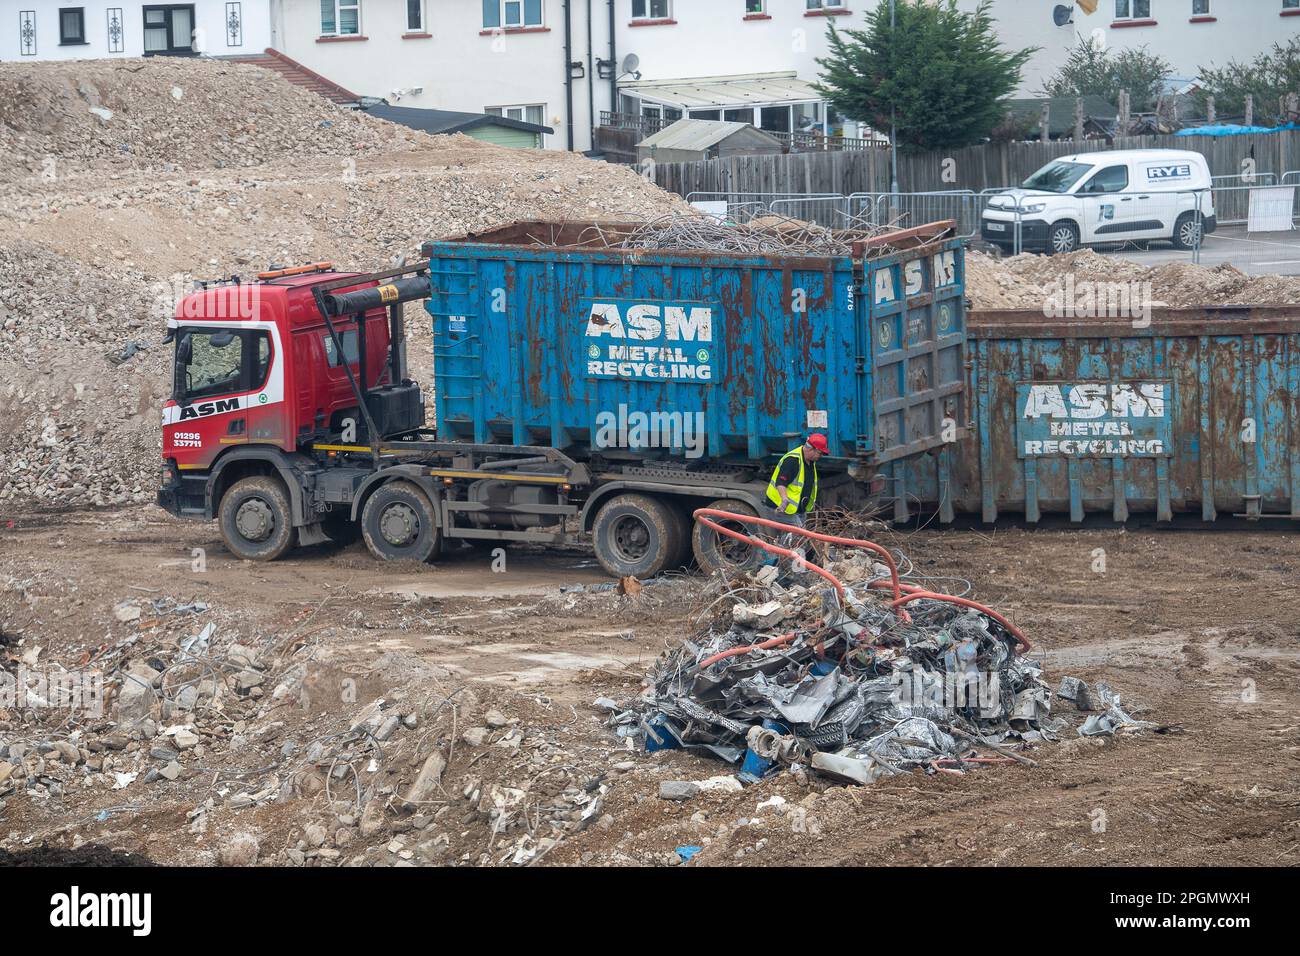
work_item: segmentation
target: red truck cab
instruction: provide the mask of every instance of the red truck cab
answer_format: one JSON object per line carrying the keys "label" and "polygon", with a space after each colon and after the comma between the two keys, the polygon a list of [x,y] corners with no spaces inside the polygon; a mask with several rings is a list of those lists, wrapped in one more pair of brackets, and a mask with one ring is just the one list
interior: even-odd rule
{"label": "red truck cab", "polygon": [[[254,283],[233,279],[207,284],[182,299],[168,323],[168,338],[176,343],[172,394],[162,411],[163,480],[158,503],[175,515],[211,519],[216,517],[226,490],[242,478],[279,476],[294,526],[311,525],[315,517],[306,479],[337,445],[343,447],[369,442],[368,422],[386,434],[423,428],[423,408],[418,385],[407,381],[389,346],[396,312],[382,303],[384,290],[372,275],[349,284],[352,274],[334,272],[328,263],[261,274]],[[326,321],[323,307],[360,290],[369,290],[370,307]],[[244,528],[256,536],[270,526],[277,502],[244,508]],[[368,408],[362,411],[357,395],[366,395]]]}

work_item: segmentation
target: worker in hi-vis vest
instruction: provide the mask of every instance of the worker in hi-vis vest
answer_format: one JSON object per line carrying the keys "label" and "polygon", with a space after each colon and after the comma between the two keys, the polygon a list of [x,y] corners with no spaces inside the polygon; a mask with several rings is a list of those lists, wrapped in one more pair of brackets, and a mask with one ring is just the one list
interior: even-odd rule
{"label": "worker in hi-vis vest", "polygon": [[[806,527],[806,516],[814,507],[818,491],[818,476],[816,462],[829,451],[827,438],[821,434],[811,434],[803,444],[785,454],[778,462],[772,474],[766,493],[767,502],[772,511],[774,520],[799,528]],[[782,545],[788,548],[792,546],[794,535],[783,535]],[[776,556],[770,554],[767,564],[776,564]]]}

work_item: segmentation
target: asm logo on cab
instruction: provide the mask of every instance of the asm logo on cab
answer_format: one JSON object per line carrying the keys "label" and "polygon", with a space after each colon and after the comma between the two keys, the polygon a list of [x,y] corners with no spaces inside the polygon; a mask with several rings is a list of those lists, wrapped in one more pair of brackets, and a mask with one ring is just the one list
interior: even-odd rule
{"label": "asm logo on cab", "polygon": [[1183,164],[1156,166],[1147,166],[1147,173],[1149,181],[1160,181],[1191,178],[1191,165]]}
{"label": "asm logo on cab", "polygon": [[209,416],[226,412],[239,410],[240,406],[239,399],[235,398],[221,400],[182,407],[179,420],[184,421],[190,419]]}

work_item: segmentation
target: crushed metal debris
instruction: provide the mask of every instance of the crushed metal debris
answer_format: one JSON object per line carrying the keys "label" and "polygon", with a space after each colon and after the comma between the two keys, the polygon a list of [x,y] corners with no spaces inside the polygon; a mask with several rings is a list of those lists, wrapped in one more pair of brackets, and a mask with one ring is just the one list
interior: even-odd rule
{"label": "crushed metal debris", "polygon": [[[819,543],[826,556],[824,568],[793,551],[794,559],[718,582],[731,607],[659,659],[646,693],[608,718],[620,736],[638,739],[647,751],[682,748],[706,753],[739,767],[738,779],[748,784],[783,769],[808,768],[844,782],[864,784],[902,772],[963,773],[985,764],[1037,764],[1022,751],[1044,741],[1055,741],[1072,721],[1051,712],[1053,697],[1027,639],[1004,616],[967,598],[969,581],[961,595],[930,591],[929,583],[957,580],[918,573],[906,555],[871,543],[781,527]],[[1058,694],[1076,714],[1101,704],[1077,731],[1081,735],[1134,733],[1160,726],[1130,717],[1110,688],[1066,677]],[[773,554],[789,556],[792,551],[750,534],[725,530],[711,518],[761,526],[772,522],[702,509],[695,519]]]}

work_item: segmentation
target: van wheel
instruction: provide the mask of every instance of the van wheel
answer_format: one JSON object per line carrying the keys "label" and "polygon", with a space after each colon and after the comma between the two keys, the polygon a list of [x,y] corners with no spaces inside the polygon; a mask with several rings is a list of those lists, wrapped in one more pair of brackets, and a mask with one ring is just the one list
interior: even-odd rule
{"label": "van wheel", "polygon": [[368,500],[363,510],[361,522],[362,534],[367,546],[373,555],[382,560],[428,561],[439,552],[441,537],[432,503],[422,490],[411,481],[396,480],[383,485]]}
{"label": "van wheel", "polygon": [[595,518],[592,533],[596,557],[607,572],[614,577],[634,576],[638,578],[654,577],[669,567],[680,552],[680,524],[669,506],[658,500],[644,495],[626,494],[616,496],[603,505]]}
{"label": "van wheel", "polygon": [[1049,249],[1052,254],[1068,254],[1078,250],[1080,237],[1078,228],[1072,222],[1059,222],[1052,226],[1049,233]]}
{"label": "van wheel", "polygon": [[220,530],[227,549],[243,560],[270,561],[280,558],[292,548],[295,538],[288,498],[282,483],[276,477],[252,476],[237,481],[222,498],[218,513]]}
{"label": "van wheel", "polygon": [[1184,250],[1194,249],[1201,242],[1203,229],[1194,212],[1188,212],[1181,215],[1176,222],[1172,238],[1173,247]]}
{"label": "van wheel", "polygon": [[[718,533],[696,521],[692,533],[692,546],[698,566],[705,574],[712,574],[718,571],[739,572],[756,570],[766,558],[766,553],[760,549]],[[757,512],[750,504],[734,499],[720,499],[710,503],[705,507],[747,516],[756,516]],[[716,523],[734,530],[754,534],[759,527],[715,518]]]}

